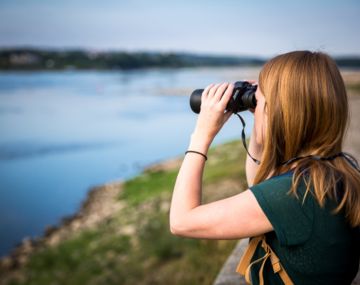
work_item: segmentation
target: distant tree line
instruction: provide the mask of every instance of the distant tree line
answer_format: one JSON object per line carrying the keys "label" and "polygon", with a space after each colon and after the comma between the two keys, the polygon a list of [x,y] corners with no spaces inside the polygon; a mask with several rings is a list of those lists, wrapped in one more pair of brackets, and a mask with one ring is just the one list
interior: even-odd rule
{"label": "distant tree line", "polygon": [[[120,69],[131,69],[155,67],[166,67],[170,68],[185,67],[210,66],[235,66],[246,65],[261,66],[266,60],[262,58],[252,57],[226,56],[202,55],[187,53],[144,52],[126,52],[122,51],[102,52],[82,50],[47,50],[27,48],[19,48],[17,49],[0,49],[0,70],[52,70],[75,69],[83,70],[88,69],[113,70]],[[338,64],[342,67],[360,67],[360,57],[343,57],[336,59]]]}
{"label": "distant tree line", "polygon": [[124,52],[120,51],[114,52],[101,52],[78,50],[66,50],[62,51],[52,50],[22,49],[0,50],[0,70],[37,70],[52,69],[56,70],[69,69],[101,69],[105,70],[118,69],[130,69],[154,67],[175,67],[211,66],[246,65],[261,65],[265,60],[247,57],[215,56],[200,55],[181,53],[139,52]]}

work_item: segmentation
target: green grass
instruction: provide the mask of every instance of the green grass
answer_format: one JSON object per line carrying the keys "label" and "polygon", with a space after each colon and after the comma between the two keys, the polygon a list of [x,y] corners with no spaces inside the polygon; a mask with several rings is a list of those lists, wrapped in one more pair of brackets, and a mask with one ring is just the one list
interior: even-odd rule
{"label": "green grass", "polygon": [[209,160],[206,166],[204,174],[204,181],[205,185],[213,183],[217,183],[225,178],[227,179],[244,180],[245,176],[245,152],[242,145],[239,141],[234,141],[217,147],[211,148],[209,154]]}
{"label": "green grass", "polygon": [[360,95],[360,82],[356,82],[356,83],[347,84],[346,87],[348,91],[352,91],[357,94]]}
{"label": "green grass", "polygon": [[[239,180],[244,179],[244,165],[245,153],[239,141],[232,141],[217,147],[212,147],[209,152],[209,159],[206,166],[204,174],[204,184],[207,185],[226,179],[232,179]],[[145,201],[150,198],[165,192],[170,193],[173,189],[178,171],[178,167],[177,169],[166,171],[151,171],[145,172],[138,176],[127,181],[121,194],[120,198],[126,200],[133,205],[137,205]]]}
{"label": "green grass", "polygon": [[[148,171],[126,182],[119,199],[126,201],[128,206],[122,209],[115,215],[102,223],[94,229],[80,232],[71,238],[54,247],[45,248],[32,255],[28,263],[20,272],[17,278],[5,284],[27,284],[31,285],[60,284],[74,285],[81,284],[125,284],[211,284],[235,245],[237,241],[216,241],[181,238],[174,236],[169,232],[168,215],[171,194],[177,174],[178,168],[165,171]],[[227,180],[242,182],[245,178],[244,167],[245,155],[240,142],[236,141],[215,147],[210,150],[204,178],[205,185],[210,187],[215,184]],[[122,230],[131,227],[130,231]],[[212,196],[211,192],[204,195]]]}
{"label": "green grass", "polygon": [[139,204],[145,201],[150,198],[158,195],[163,192],[167,192],[171,191],[176,179],[177,174],[177,170],[166,171],[146,172],[124,183],[124,188],[119,198],[126,200],[134,206]]}
{"label": "green grass", "polygon": [[[115,264],[114,256],[118,255],[120,256],[130,247],[130,238],[125,236],[116,237],[110,234],[106,231],[104,232],[99,229],[96,230],[83,232],[78,236],[64,242],[56,247],[43,250],[33,256],[25,269],[27,278],[25,283],[19,283],[23,284],[87,284],[103,275],[104,282],[108,275],[104,273]],[[107,236],[104,238],[103,234]]]}

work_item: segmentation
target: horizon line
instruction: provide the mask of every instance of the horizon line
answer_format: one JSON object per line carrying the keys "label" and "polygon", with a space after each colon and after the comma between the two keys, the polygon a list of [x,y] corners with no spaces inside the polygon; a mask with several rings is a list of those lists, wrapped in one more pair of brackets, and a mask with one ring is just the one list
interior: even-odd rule
{"label": "horizon line", "polygon": [[[168,54],[185,54],[201,56],[220,57],[242,57],[262,59],[268,59],[280,54],[287,53],[282,51],[276,54],[268,55],[251,54],[245,53],[239,54],[227,52],[220,52],[202,51],[181,49],[177,50],[171,49],[150,49],[142,48],[144,49],[114,48],[101,48],[74,46],[65,46],[61,47],[49,46],[39,46],[27,44],[22,45],[0,45],[0,51],[9,51],[19,49],[26,49],[40,51],[50,51],[54,52],[69,51],[81,51],[85,52],[106,53],[116,52],[135,53],[145,53]],[[338,58],[360,58],[360,52],[357,54],[351,52],[347,53],[332,53],[325,51],[320,50],[304,49],[298,49],[301,50],[308,50],[314,52],[323,52],[333,57]]]}

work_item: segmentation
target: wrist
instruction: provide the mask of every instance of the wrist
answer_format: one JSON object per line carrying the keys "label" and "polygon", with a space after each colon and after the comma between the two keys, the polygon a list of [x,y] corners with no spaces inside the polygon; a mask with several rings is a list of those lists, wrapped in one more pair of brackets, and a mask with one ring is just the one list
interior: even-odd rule
{"label": "wrist", "polygon": [[191,137],[188,149],[197,151],[207,154],[207,153],[212,141],[212,139],[208,137],[195,132],[191,135]]}

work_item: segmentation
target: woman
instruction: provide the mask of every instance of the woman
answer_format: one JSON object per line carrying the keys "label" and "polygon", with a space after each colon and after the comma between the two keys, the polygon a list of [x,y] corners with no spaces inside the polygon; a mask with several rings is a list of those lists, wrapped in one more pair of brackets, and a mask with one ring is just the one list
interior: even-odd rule
{"label": "woman", "polygon": [[[277,56],[265,64],[259,75],[259,85],[256,92],[257,105],[254,111],[254,126],[249,145],[249,154],[261,161],[259,165],[247,155],[246,174],[249,189],[235,196],[208,204],[201,205],[202,178],[207,152],[213,139],[232,114],[224,110],[233,90],[233,85],[226,83],[207,86],[203,93],[201,111],[186,154],[176,180],[170,209],[170,227],[173,234],[187,237],[211,239],[237,239],[265,235],[266,243],[279,258],[283,269],[294,284],[350,284],[357,272],[359,264],[360,188],[360,174],[354,161],[341,151],[348,120],[348,106],[346,90],[342,78],[334,61],[327,55],[319,52],[297,51]],[[259,242],[251,261],[261,260],[265,262],[255,262],[250,268],[252,284],[259,284],[259,279],[266,284],[283,284],[281,276],[275,273],[270,259],[263,258],[266,252]]]}

